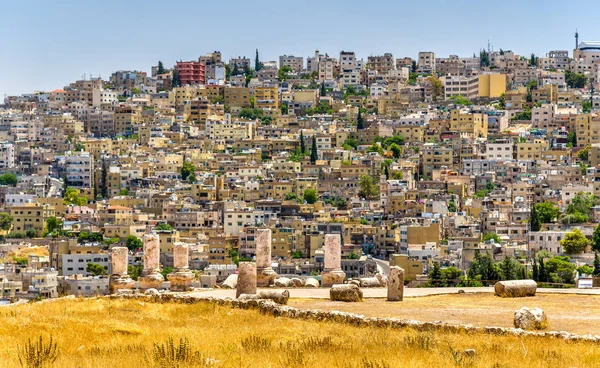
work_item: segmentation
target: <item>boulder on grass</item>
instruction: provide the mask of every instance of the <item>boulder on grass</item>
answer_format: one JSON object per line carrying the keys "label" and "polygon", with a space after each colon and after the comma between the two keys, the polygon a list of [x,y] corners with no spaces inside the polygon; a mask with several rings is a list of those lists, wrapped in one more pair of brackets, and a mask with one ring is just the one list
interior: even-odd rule
{"label": "boulder on grass", "polygon": [[361,302],[363,298],[363,294],[359,287],[355,285],[351,284],[336,284],[331,287],[330,292],[330,300],[334,301],[353,302]]}
{"label": "boulder on grass", "polygon": [[522,297],[535,296],[537,288],[537,283],[533,280],[510,280],[508,281],[500,281],[495,284],[494,289],[496,296],[505,297]]}
{"label": "boulder on grass", "polygon": [[540,308],[532,308],[524,307],[514,313],[514,324],[515,328],[520,328],[524,330],[545,330],[548,326],[548,320],[546,315],[544,311]]}

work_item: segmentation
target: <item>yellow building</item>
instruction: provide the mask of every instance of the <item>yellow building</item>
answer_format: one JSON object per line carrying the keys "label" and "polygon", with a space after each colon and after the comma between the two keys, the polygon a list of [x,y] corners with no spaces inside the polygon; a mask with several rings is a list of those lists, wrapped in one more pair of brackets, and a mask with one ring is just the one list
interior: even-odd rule
{"label": "yellow building", "polygon": [[226,87],[224,91],[224,98],[225,104],[234,110],[239,109],[250,106],[250,92],[249,88],[243,87]]}
{"label": "yellow building", "polygon": [[427,243],[435,243],[438,247],[440,243],[440,223],[432,223],[427,226],[400,226],[400,240],[401,246],[408,247],[412,245],[424,245]]}
{"label": "yellow building", "polygon": [[278,87],[255,87],[254,90],[255,107],[259,109],[278,109],[279,105],[279,94]]}
{"label": "yellow building", "polygon": [[219,235],[210,237],[208,242],[209,244],[209,264],[231,264],[234,262],[228,256],[230,250],[234,249],[238,250],[239,236],[236,236],[220,234]]}
{"label": "yellow building", "polygon": [[13,218],[12,231],[26,231],[29,229],[34,229],[37,236],[42,236],[45,229],[47,219],[50,217],[55,216],[55,210],[53,206],[46,204],[43,205],[38,203],[28,203],[21,206],[14,206],[10,207],[10,214]]}
{"label": "yellow building", "polygon": [[541,141],[536,141],[534,142],[525,142],[517,143],[516,146],[517,160],[521,161],[522,160],[538,160],[542,159],[542,154],[547,148],[547,142]]}
{"label": "yellow building", "polygon": [[405,279],[416,280],[416,277],[423,274],[423,262],[409,259],[408,255],[392,254],[390,258],[389,266],[397,266],[405,270]]}
{"label": "yellow building", "polygon": [[114,115],[115,134],[118,135],[131,136],[133,133],[133,126],[142,123],[142,117],[141,112],[138,108],[130,107],[122,107],[117,109]]}
{"label": "yellow building", "polygon": [[574,121],[570,124],[574,125],[576,134],[577,142],[577,147],[585,147],[585,146],[600,142],[600,117],[595,114],[578,114],[571,117]]}
{"label": "yellow building", "polygon": [[479,97],[495,98],[500,97],[500,95],[506,92],[506,74],[480,74],[479,77]]}
{"label": "yellow building", "polygon": [[179,242],[180,240],[179,232],[176,230],[161,230],[156,232],[159,236],[160,248],[161,253],[173,253],[173,246],[175,242]]}
{"label": "yellow building", "polygon": [[487,137],[488,131],[488,117],[486,114],[478,113],[464,113],[459,110],[451,110],[450,125],[450,130],[462,133],[472,134],[475,138],[480,137]]}

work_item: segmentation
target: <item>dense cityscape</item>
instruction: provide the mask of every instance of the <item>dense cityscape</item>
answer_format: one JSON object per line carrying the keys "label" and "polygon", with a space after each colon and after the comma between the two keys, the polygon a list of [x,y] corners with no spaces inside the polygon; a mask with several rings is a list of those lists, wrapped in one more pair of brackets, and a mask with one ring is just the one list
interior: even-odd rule
{"label": "dense cityscape", "polygon": [[[0,304],[10,306],[47,300],[80,305],[90,300],[122,306],[100,308],[96,313],[124,313],[143,305],[125,304],[142,297],[181,298],[191,304],[201,300],[241,309],[259,309],[262,314],[297,318],[309,298],[355,303],[371,297],[364,316],[341,316],[353,326],[417,326],[418,337],[405,336],[401,343],[416,351],[436,347],[435,336],[422,333],[443,317],[424,316],[436,322],[400,322],[377,315],[388,308],[383,301],[410,306],[439,294],[468,294],[476,302],[490,291],[503,298],[530,297],[561,323],[555,304],[559,298],[600,287],[600,56],[600,42],[581,40],[575,31],[572,49],[548,50],[545,55],[521,54],[487,44],[468,55],[438,55],[433,51],[421,51],[416,55],[357,55],[354,51],[318,50],[308,56],[280,55],[277,61],[262,59],[261,52],[224,59],[222,51],[200,50],[197,60],[155,61],[134,70],[118,70],[105,77],[84,75],[52,90],[5,96],[0,109]],[[493,321],[474,322],[473,333],[519,336],[526,330],[547,330],[548,317],[540,308],[524,308],[514,313],[514,329],[493,330]],[[154,340],[152,355],[127,344],[129,353],[142,351],[147,366],[220,366],[221,361],[195,353],[176,364]],[[458,348],[413,359],[453,359],[457,366],[486,366],[478,355],[469,339],[451,337]],[[234,348],[210,350],[212,355],[229,357],[229,351],[271,351],[257,331]],[[287,345],[283,367],[304,367],[312,364],[294,350],[311,351],[306,345]],[[583,335],[551,335],[558,338],[600,341],[579,326],[567,328]],[[147,336],[146,328],[112,327],[110,334]],[[339,322],[341,312],[310,312],[308,319]],[[32,357],[15,348],[11,356],[25,367],[36,367]],[[46,362],[62,361],[50,334]],[[451,333],[469,331],[470,319],[449,313],[453,322],[469,325]],[[116,351],[100,346],[82,361]],[[397,367],[365,359],[360,367]],[[353,313],[352,303],[323,305]],[[267,303],[287,304],[291,294],[296,298],[290,310]],[[331,348],[333,333],[317,343]],[[187,336],[179,341],[179,349],[191,349]],[[558,289],[570,289],[564,295],[548,297]],[[516,305],[502,304],[511,316]],[[431,366],[446,366],[450,360],[440,360]],[[496,306],[477,309],[493,314]],[[173,317],[189,313],[177,308]],[[204,318],[201,310],[188,318]],[[83,346],[72,354],[88,354]],[[123,316],[122,325],[136,319]],[[469,307],[455,307],[466,315]],[[90,311],[82,307],[67,313]]]}

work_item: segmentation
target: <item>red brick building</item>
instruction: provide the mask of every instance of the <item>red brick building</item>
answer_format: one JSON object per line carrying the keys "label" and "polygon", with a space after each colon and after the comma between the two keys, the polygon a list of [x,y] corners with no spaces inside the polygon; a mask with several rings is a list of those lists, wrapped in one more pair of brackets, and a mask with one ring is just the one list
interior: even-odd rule
{"label": "red brick building", "polygon": [[177,69],[179,73],[181,81],[181,85],[206,84],[206,67],[204,63],[196,61],[191,61],[187,62],[177,62]]}

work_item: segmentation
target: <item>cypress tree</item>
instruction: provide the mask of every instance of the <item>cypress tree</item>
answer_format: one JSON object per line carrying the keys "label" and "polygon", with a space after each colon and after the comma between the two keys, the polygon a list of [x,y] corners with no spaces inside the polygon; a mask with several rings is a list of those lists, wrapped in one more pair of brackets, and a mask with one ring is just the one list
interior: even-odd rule
{"label": "cypress tree", "polygon": [[357,118],[357,129],[361,130],[364,129],[364,121],[362,115],[360,107],[359,110]]}
{"label": "cypress tree", "polygon": [[261,70],[261,64],[259,60],[259,54],[258,49],[256,49],[255,62],[255,71],[257,71]]}
{"label": "cypress tree", "polygon": [[539,274],[538,267],[536,259],[537,258],[534,254],[532,268],[532,277],[534,281],[538,281],[539,277]]}
{"label": "cypress tree", "polygon": [[384,173],[387,181],[389,178],[389,169],[387,165],[386,164],[384,171]]}
{"label": "cypress tree", "polygon": [[107,198],[107,167],[105,159],[104,161],[103,159],[102,164],[100,188],[100,193],[102,197],[103,198]]}
{"label": "cypress tree", "polygon": [[310,162],[313,164],[315,164],[318,158],[317,146],[316,141],[316,135],[313,135],[311,150],[310,157]]}
{"label": "cypress tree", "polygon": [[539,265],[538,278],[540,282],[546,282],[547,280],[547,276],[544,263],[544,260],[541,256],[539,260]]}
{"label": "cypress tree", "polygon": [[535,205],[533,205],[530,215],[530,231],[539,231],[541,227],[541,223],[539,217],[537,213],[537,210]]}
{"label": "cypress tree", "polygon": [[326,96],[326,91],[324,81],[321,84],[321,96]]}
{"label": "cypress tree", "polygon": [[595,253],[594,264],[594,270],[593,275],[596,276],[600,276],[600,255],[597,253]]}
{"label": "cypress tree", "polygon": [[305,154],[306,150],[305,142],[302,130],[300,133],[300,148],[301,154]]}

